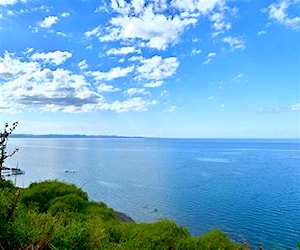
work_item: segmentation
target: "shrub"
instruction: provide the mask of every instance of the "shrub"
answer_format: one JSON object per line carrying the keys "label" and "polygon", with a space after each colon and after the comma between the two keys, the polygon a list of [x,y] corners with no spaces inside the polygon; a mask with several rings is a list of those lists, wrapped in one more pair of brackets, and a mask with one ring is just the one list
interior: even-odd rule
{"label": "shrub", "polygon": [[63,183],[56,181],[48,181],[31,184],[28,188],[21,190],[21,196],[10,182],[1,181],[0,194],[0,249],[120,249],[124,250],[139,249],[176,249],[180,250],[199,249],[226,249],[230,250],[241,249],[239,245],[233,243],[228,239],[226,235],[218,230],[213,231],[197,238],[191,237],[189,231],[183,227],[178,226],[173,222],[165,220],[154,223],[122,223],[116,218],[114,210],[107,207],[103,202],[94,202],[88,201],[87,194],[74,185]]}
{"label": "shrub", "polygon": [[189,232],[185,228],[178,226],[173,222],[165,220],[155,223],[149,224],[145,223],[137,224],[130,223],[124,224],[120,224],[118,228],[111,231],[111,240],[119,244],[120,249],[175,249],[176,243],[179,239],[184,238],[189,238],[190,236]]}
{"label": "shrub", "polygon": [[50,244],[54,249],[61,249],[59,250],[67,249],[65,250],[74,249],[83,250],[90,249],[90,238],[88,232],[88,224],[84,221],[79,220],[79,221],[73,218],[67,225],[61,227],[54,230]]}
{"label": "shrub", "polygon": [[72,194],[82,198],[83,200],[88,201],[88,197],[86,193],[81,190],[74,185],[60,182],[56,181],[43,181],[45,182],[31,184],[23,193],[20,199],[21,204],[25,205],[27,207],[33,207],[41,212],[46,212],[49,208],[52,203],[53,206],[53,199],[57,199],[57,198]]}
{"label": "shrub", "polygon": [[84,211],[87,207],[89,202],[76,194],[68,194],[66,195],[57,197],[48,202],[48,211],[52,214],[54,215],[58,213],[75,212],[79,213]]}
{"label": "shrub", "polygon": [[14,219],[11,223],[9,229],[9,241],[10,249],[22,249],[24,248],[31,249],[40,244],[44,241],[44,244],[49,242],[51,238],[53,232],[60,224],[58,219],[54,217],[49,214],[42,213],[38,213],[32,210],[28,211],[23,210],[23,211],[18,212]]}

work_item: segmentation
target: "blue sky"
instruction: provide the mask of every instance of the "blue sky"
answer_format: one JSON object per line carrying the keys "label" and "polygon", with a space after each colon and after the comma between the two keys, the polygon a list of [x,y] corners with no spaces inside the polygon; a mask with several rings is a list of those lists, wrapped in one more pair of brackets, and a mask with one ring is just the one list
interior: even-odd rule
{"label": "blue sky", "polygon": [[125,0],[78,0],[74,1],[0,0],[0,123],[19,121],[18,133],[49,134],[47,133],[124,135],[139,136],[172,137],[223,137],[238,138],[300,137],[300,0],[241,1],[227,0]]}

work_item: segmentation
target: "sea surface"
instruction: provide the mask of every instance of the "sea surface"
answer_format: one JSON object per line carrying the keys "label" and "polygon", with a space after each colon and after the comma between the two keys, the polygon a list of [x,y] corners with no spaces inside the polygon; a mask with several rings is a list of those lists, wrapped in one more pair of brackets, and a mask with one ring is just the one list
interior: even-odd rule
{"label": "sea surface", "polygon": [[9,144],[10,148],[19,147],[21,151],[7,162],[12,165],[18,165],[21,169],[26,171],[25,175],[17,176],[16,183],[24,188],[33,182],[48,179],[56,179],[76,184],[87,192],[91,199],[104,202],[114,209],[124,212],[138,222],[152,222],[164,218],[170,219],[188,228],[193,235],[199,235],[213,228],[219,228],[235,240],[241,242],[247,240],[254,250],[260,244],[266,249],[297,249],[297,244],[300,240],[300,140],[192,139],[181,139],[105,138],[103,139],[10,139]]}

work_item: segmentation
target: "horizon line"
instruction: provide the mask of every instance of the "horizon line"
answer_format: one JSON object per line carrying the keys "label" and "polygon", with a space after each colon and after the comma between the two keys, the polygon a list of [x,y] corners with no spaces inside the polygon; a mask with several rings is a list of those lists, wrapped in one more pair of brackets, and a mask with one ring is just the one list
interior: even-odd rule
{"label": "horizon line", "polygon": [[274,140],[278,139],[282,140],[286,139],[291,140],[300,140],[300,137],[181,137],[165,136],[167,137],[159,136],[152,136],[130,135],[120,135],[90,134],[58,134],[54,133],[48,134],[37,134],[23,133],[19,133],[17,134],[11,134],[10,138],[37,138],[35,137],[42,138],[57,138],[61,137],[78,138],[127,138],[131,138],[158,139],[238,139],[254,139],[252,140],[259,139],[265,139]]}

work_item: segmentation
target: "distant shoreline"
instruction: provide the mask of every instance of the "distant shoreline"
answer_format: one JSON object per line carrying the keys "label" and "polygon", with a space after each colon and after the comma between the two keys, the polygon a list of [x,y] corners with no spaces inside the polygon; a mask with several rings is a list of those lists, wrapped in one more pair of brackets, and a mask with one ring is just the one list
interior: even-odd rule
{"label": "distant shoreline", "polygon": [[69,134],[45,134],[41,135],[29,134],[13,134],[9,137],[12,138],[145,138],[147,137],[137,136],[126,136],[108,135],[87,135],[73,134],[67,135]]}
{"label": "distant shoreline", "polygon": [[11,133],[10,138],[43,138],[48,139],[46,138],[52,139],[50,138],[57,139],[73,139],[71,138],[94,139],[100,138],[106,139],[104,138],[111,139],[163,139],[190,140],[231,140],[235,141],[248,140],[265,140],[269,141],[280,140],[289,140],[300,141],[300,138],[245,138],[237,138],[223,137],[225,138],[219,137],[221,138],[214,137],[208,138],[210,137],[194,137],[196,138],[188,137],[166,137],[136,136],[132,136],[110,135],[95,135],[73,134],[12,134]]}

